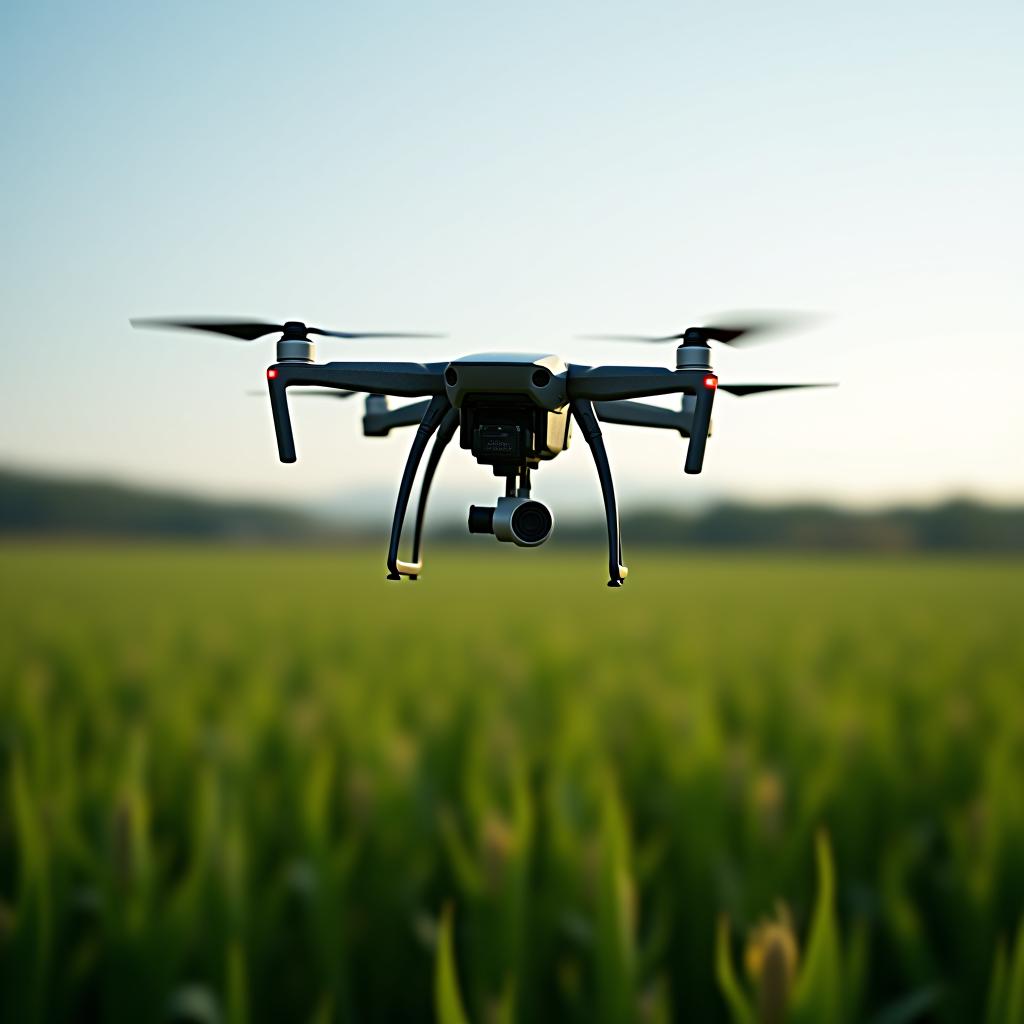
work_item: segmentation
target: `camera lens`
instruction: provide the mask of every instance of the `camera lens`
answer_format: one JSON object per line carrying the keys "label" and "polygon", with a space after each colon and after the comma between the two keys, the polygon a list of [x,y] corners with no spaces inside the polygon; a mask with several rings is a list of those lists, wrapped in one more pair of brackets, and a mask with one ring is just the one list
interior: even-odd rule
{"label": "camera lens", "polygon": [[536,501],[528,501],[517,507],[511,515],[511,529],[525,544],[539,544],[546,540],[552,529],[553,521],[550,511],[544,504]]}

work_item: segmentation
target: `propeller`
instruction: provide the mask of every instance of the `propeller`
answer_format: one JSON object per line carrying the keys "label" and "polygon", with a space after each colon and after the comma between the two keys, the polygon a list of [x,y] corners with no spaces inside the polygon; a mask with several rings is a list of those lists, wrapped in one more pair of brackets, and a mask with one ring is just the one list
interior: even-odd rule
{"label": "propeller", "polygon": [[237,322],[218,320],[176,320],[157,318],[139,318],[130,320],[132,327],[141,328],[185,329],[222,334],[244,341],[252,341],[269,334],[280,332],[288,340],[301,340],[313,335],[351,339],[382,338],[440,338],[443,334],[396,332],[342,332],[308,326],[298,321],[289,321],[282,324],[274,324],[257,321]]}
{"label": "propeller", "polygon": [[808,388],[824,388],[837,387],[837,383],[796,383],[746,384],[726,384],[718,383],[717,390],[722,391],[738,396],[744,396],[767,392],[784,390]]}
{"label": "propeller", "polygon": [[688,328],[682,333],[664,336],[634,335],[585,335],[580,337],[593,340],[652,343],[681,342],[688,344],[705,344],[709,341],[716,341],[725,344],[735,345],[742,339],[748,340],[752,337],[804,326],[816,318],[807,314],[762,312],[728,314],[716,319],[716,323]]}

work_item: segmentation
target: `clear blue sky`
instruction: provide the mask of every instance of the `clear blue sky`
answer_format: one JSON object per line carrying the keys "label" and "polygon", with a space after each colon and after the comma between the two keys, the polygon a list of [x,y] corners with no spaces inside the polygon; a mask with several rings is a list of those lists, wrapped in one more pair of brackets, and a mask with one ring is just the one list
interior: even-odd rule
{"label": "clear blue sky", "polygon": [[[358,436],[358,403],[307,403],[296,416],[300,463],[277,464],[268,407],[243,392],[261,384],[274,344],[247,346],[200,335],[132,332],[129,316],[195,314],[296,318],[344,329],[448,330],[448,343],[322,344],[321,358],[435,358],[492,348],[551,349],[579,362],[672,362],[674,350],[581,343],[573,335],[589,331],[672,332],[719,310],[783,307],[828,313],[822,325],[771,346],[717,354],[722,380],[840,379],[839,391],[719,400],[703,478],[684,478],[682,442],[663,433],[607,428],[624,505],[657,495],[676,502],[726,493],[773,499],[812,496],[873,503],[965,492],[1000,499],[1024,499],[1024,306],[1021,299],[1024,225],[1024,5],[1014,3],[600,3],[146,4],[11,2],[0,13],[3,370],[0,461],[218,492],[316,500],[345,490],[386,507],[410,436],[377,441]],[[597,500],[588,451],[578,443],[537,477],[537,494],[565,502]],[[493,499],[494,480],[465,453],[454,452],[440,474],[450,497]]]}

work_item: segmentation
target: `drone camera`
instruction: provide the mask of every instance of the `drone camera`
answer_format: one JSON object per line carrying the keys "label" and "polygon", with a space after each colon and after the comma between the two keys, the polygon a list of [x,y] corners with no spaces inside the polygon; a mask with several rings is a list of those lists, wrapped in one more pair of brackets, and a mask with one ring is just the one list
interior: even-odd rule
{"label": "drone camera", "polygon": [[468,521],[469,532],[477,534],[493,534],[499,541],[510,542],[522,547],[534,547],[544,543],[550,537],[553,527],[553,516],[549,508],[540,501],[519,497],[499,497],[496,507],[470,506]]}
{"label": "drone camera", "polygon": [[[553,516],[548,507],[541,502],[529,499],[515,506],[509,513],[508,524],[509,539],[520,546],[536,546],[545,542],[551,534],[553,526]],[[504,527],[499,519],[498,528]]]}

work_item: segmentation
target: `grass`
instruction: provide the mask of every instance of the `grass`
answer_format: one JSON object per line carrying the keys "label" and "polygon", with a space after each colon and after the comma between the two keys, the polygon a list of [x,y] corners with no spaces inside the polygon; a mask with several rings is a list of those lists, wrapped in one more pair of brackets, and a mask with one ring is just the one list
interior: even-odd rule
{"label": "grass", "polygon": [[1024,567],[1021,563],[843,558],[637,556],[626,589],[605,589],[601,553],[511,552],[483,543],[477,553],[429,551],[428,575],[414,585],[385,583],[381,552],[54,545],[0,547],[0,1017],[6,1021],[471,1021],[475,1023],[660,1021],[801,1022],[1024,1021],[1024,780]]}

